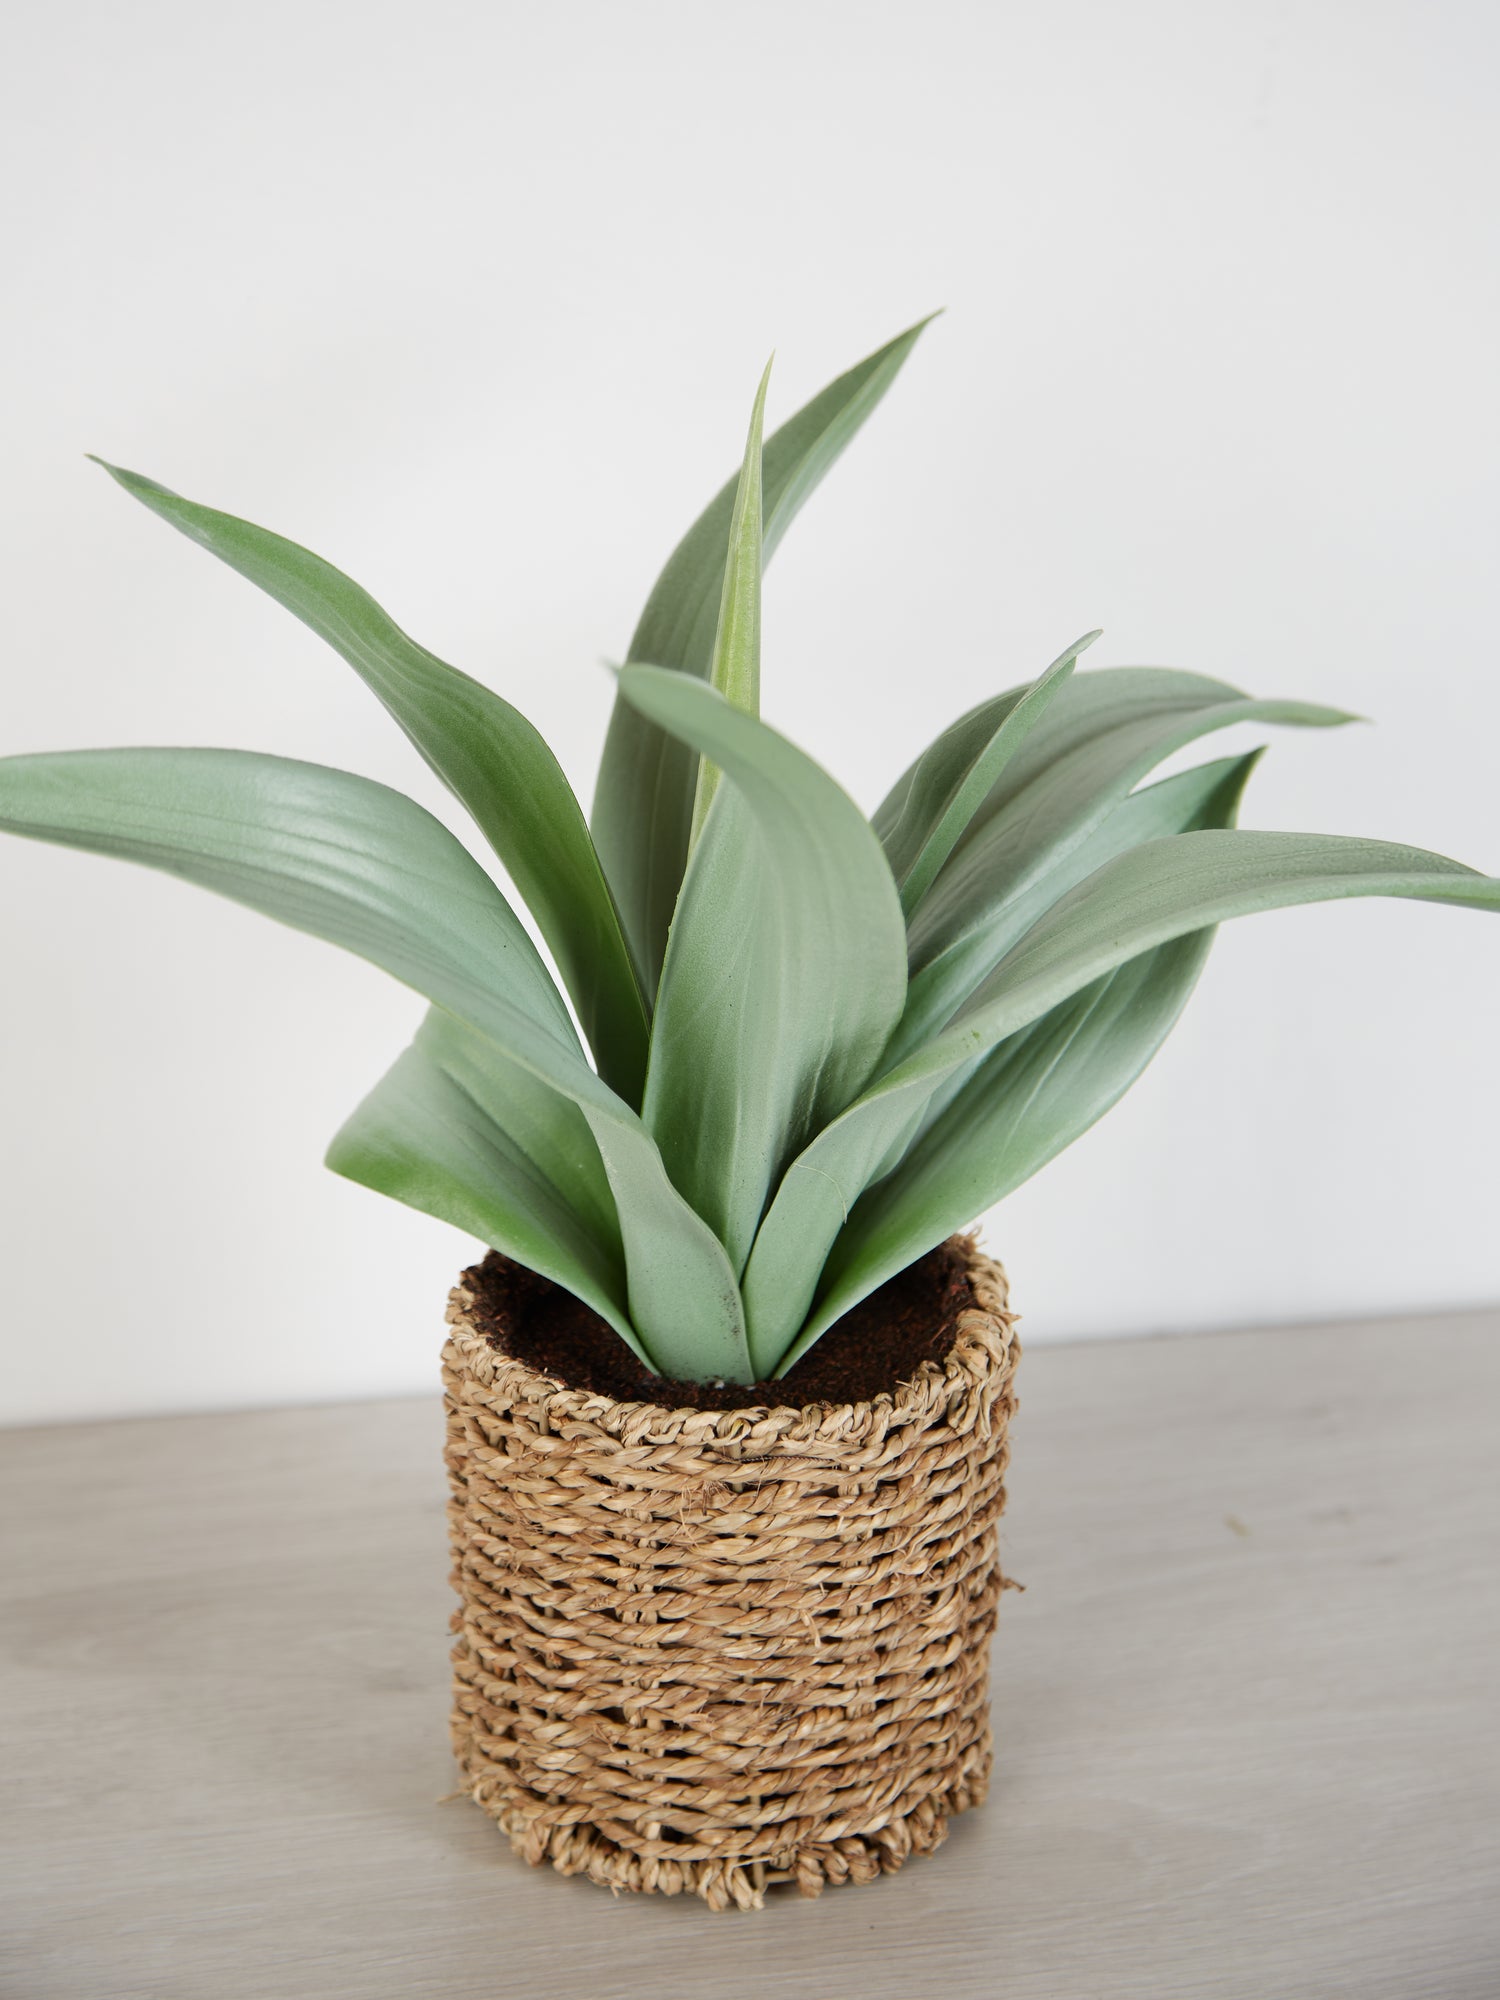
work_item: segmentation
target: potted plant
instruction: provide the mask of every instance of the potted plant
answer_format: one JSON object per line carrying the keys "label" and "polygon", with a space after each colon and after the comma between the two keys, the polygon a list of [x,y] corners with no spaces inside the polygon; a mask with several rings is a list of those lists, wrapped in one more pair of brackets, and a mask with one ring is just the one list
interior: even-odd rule
{"label": "potted plant", "polygon": [[0,759],[0,825],[16,833],[125,856],[193,880],[368,958],[432,1003],[412,1043],[332,1142],[333,1169],[453,1223],[491,1249],[453,1292],[445,1357],[455,1583],[455,1741],[467,1788],[529,1858],[612,1885],[753,1906],[769,1884],[861,1881],[940,1841],[949,1816],[983,1797],[990,1759],[985,1686],[1016,1342],[1003,1272],[957,1232],[1084,1132],[1138,1076],[1178,1017],[1221,920],[1276,906],[1371,893],[1500,908],[1500,883],[1437,855],[1381,842],[1237,830],[1236,808],[1259,751],[1146,782],[1166,756],[1233,722],[1338,725],[1346,715],[1165,669],[1075,670],[1091,632],[1039,675],[966,713],[917,758],[870,821],[820,766],[758,719],[762,563],[907,358],[917,326],[846,373],[762,444],[763,379],[741,468],[681,541],[653,590],[623,665],[590,828],[551,750],[511,704],[411,641],[358,586],[300,546],[112,467],[127,492],[283,603],[353,665],[474,818],[537,921],[556,980],[494,881],[439,822],[401,794],[343,771],[229,750],[120,749]]}

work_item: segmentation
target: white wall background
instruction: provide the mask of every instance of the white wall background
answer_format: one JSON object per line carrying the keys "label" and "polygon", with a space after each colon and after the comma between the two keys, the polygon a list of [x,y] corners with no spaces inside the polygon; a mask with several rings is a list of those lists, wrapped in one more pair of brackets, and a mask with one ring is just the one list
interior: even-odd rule
{"label": "white wall background", "polygon": [[[766,711],[872,806],[918,741],[1097,622],[1107,633],[1088,663],[1167,662],[1368,712],[1379,728],[1279,740],[1253,786],[1246,823],[1403,837],[1500,870],[1495,584],[1500,13],[1450,0],[1052,0],[1049,5],[770,0],[753,10],[662,4],[88,4],[62,0],[12,15],[0,120],[4,162],[3,750],[136,742],[230,743],[339,763],[405,787],[454,822],[444,797],[352,673],[282,612],[136,507],[80,456],[91,449],[306,541],[361,579],[429,646],[501,686],[546,732],[587,796],[608,710],[602,655],[620,652],[658,561],[736,459],[758,368],[776,346],[775,416],[924,310],[950,308],[776,561],[767,599]],[[33,1419],[379,1394],[431,1387],[443,1294],[469,1243],[320,1169],[324,1141],[407,1037],[421,1004],[356,961],[163,878],[31,844],[0,843],[0,1291],[7,1417]],[[1176,1039],[1123,1107],[990,1220],[1036,1339],[1470,1303],[1499,1297],[1500,926],[1471,913],[1369,903],[1230,926]]]}

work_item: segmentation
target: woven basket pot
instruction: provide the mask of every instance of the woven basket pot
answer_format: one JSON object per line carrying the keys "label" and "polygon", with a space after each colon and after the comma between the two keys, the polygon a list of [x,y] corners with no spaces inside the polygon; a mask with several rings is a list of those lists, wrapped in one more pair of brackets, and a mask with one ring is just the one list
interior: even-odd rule
{"label": "woven basket pot", "polygon": [[947,1362],[926,1361],[896,1392],[855,1404],[693,1412],[576,1391],[495,1350],[476,1324],[474,1296],[462,1282],[452,1295],[445,1360],[455,1615],[453,1742],[467,1792],[498,1822],[522,1856],[615,1889],[698,1894],[712,1907],[760,1907],[767,1886],[787,1882],[814,1896],[828,1883],[863,1882],[942,1842],[949,1817],[983,1800],[992,1760],[987,1696],[988,1646],[1003,1585],[996,1554],[1017,1343],[1002,1269],[960,1238],[977,1305],[962,1311]]}

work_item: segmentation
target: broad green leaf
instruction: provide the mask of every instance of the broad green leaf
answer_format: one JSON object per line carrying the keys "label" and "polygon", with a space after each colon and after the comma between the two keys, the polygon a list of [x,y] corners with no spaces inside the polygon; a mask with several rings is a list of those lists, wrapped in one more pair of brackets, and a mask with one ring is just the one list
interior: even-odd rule
{"label": "broad green leaf", "polygon": [[[648,993],[654,993],[689,849],[698,754],[617,698],[604,751],[593,809],[594,837]],[[796,514],[883,396],[926,324],[924,319],[830,384],[765,442],[763,464],[763,561],[768,561]],[[674,550],[649,597],[628,650],[629,662],[650,663],[701,678],[709,674],[739,476],[728,481]]]}
{"label": "broad green leaf", "polygon": [[[1139,1076],[1174,1026],[1207,958],[1214,932],[1205,928],[1143,953],[1072,996],[1000,1044],[976,1065],[967,1065],[935,1095],[917,1138],[893,1169],[864,1193],[831,1247],[818,1282],[816,1310],[781,1366],[787,1368],[851,1306],[1021,1185],[1104,1115]],[[1157,787],[1156,819],[1176,818],[1175,832],[1233,825],[1245,784],[1261,751],[1168,779]]]}
{"label": "broad green leaf", "polygon": [[1032,928],[981,986],[949,1030],[904,1068],[946,1060],[946,1050],[987,1045],[1036,1017],[1049,1006],[1140,952],[1197,929],[1263,910],[1369,895],[1452,903],[1479,909],[1500,909],[1500,881],[1428,851],[1384,841],[1298,833],[1203,830],[1149,843],[1118,856],[1069,893]]}
{"label": "broad green leaf", "polygon": [[563,1287],[598,1312],[649,1367],[650,1361],[629,1320],[624,1253],[613,1199],[588,1124],[575,1106],[451,1016],[433,1008],[413,1042],[337,1133],[326,1155],[331,1170],[456,1226]]}
{"label": "broad green leaf", "polygon": [[904,934],[894,882],[872,829],[852,801],[817,764],[755,718],[735,709],[705,684],[668,671],[628,666],[621,674],[622,696],[720,766],[727,775],[688,870],[669,944],[654,1023],[644,1113],[674,1182],[725,1245],[734,1272],[744,1263],[770,1189],[790,1159],[819,1126],[849,1103],[871,1075],[901,1010],[905,987]]}
{"label": "broad green leaf", "polygon": [[819,1282],[816,1306],[776,1372],[785,1373],[852,1306],[1030,1178],[1099,1119],[1129,1087],[1170,1031],[1192,991],[1214,935],[1207,930],[1159,947],[1093,984],[999,1046],[929,1132],[915,1143],[899,1168],[861,1196],[832,1245]]}
{"label": "broad green leaf", "polygon": [[616,913],[581,808],[556,758],[532,724],[501,697],[412,641],[362,588],[307,549],[231,515],[192,502],[141,476],[106,464],[111,476],[145,506],[277,600],[341,654],[384,704],[434,771],[465,805],[509,872],[552,952],[604,1078],[629,1102],[638,1106],[644,1078],[648,1017]]}
{"label": "broad green leaf", "polygon": [[1083,671],[1075,675],[1023,749],[1007,766],[961,837],[960,846],[977,837],[991,816],[1005,808],[1071,749],[1124,725],[1210,706],[1221,701],[1245,698],[1242,690],[1218,679],[1178,669],[1151,667],[1124,667]]}
{"label": "broad green leaf", "polygon": [[[892,1062],[921,1045],[958,1010],[1004,954],[1068,883],[1063,870],[1084,863],[1083,846],[1123,797],[1166,757],[1212,731],[1251,721],[1328,728],[1354,719],[1342,711],[1285,700],[1252,700],[1221,684],[1162,674],[1162,670],[1120,669],[1076,676],[1062,688],[1045,719],[1002,772],[998,783],[911,921],[909,936],[911,985],[905,1017],[892,1043]],[[1156,698],[1164,683],[1178,693],[1171,704]]]}
{"label": "broad green leaf", "polygon": [[562,1001],[531,941],[496,886],[449,831],[405,796],[349,773],[237,751],[141,749],[80,752],[0,759],[0,829],[135,860],[198,883],[365,957],[486,1036],[509,1058],[577,1104],[588,1122],[616,1199],[626,1249],[631,1320],[659,1370],[750,1380],[738,1290],[720,1246],[671,1185],[639,1116],[588,1067]]}
{"label": "broad green leaf", "polygon": [[591,1240],[623,1278],[623,1245],[616,1202],[586,1118],[575,1102],[510,1058],[491,1040],[436,1006],[429,1009],[414,1044],[470,1098],[480,1113],[503,1131],[512,1146],[556,1188]]}
{"label": "broad green leaf", "polygon": [[[1122,964],[1171,940],[1254,911],[1361,895],[1404,897],[1500,909],[1500,883],[1437,855],[1388,843],[1314,835],[1205,830],[1152,841],[1112,860],[1067,895],[1001,962],[950,1027],[887,1072],[808,1146],[786,1178],[800,1192],[777,1228],[793,1241],[805,1231],[816,1237],[820,1224],[804,1219],[810,1207],[836,1201],[846,1216],[943,1081]],[[769,1341],[759,1306],[761,1272],[746,1272],[747,1307],[752,1317],[752,1352],[759,1358]],[[764,1228],[768,1269],[775,1243]]]}
{"label": "broad green leaf", "polygon": [[[873,1266],[891,1231],[866,1255],[854,1218],[867,1215],[871,1203],[903,1180],[928,1134],[941,1127],[950,1133],[955,1173],[984,1172],[1012,1155],[989,1149],[966,1117],[976,1099],[986,1101],[987,1079],[1020,1072],[1019,1052],[1027,1035],[1041,1045],[1058,1021],[1073,1019],[1079,1003],[1075,997],[995,1049],[949,1071],[930,1094],[914,1093],[899,1129],[890,1132],[885,1153],[867,1166],[867,1195],[822,1173],[804,1176],[794,1165],[779,1189],[754,1247],[743,1285],[752,1350],[758,1365],[786,1354],[818,1298],[834,1281],[825,1275],[837,1246],[843,1246],[839,1267],[841,1287]],[[1076,854],[1086,874],[1134,845],[1199,828],[1232,824],[1245,785],[1261,751],[1223,760],[1165,779],[1123,800]],[[796,1347],[799,1354],[831,1322],[820,1314]],[[940,1241],[991,1202],[971,1208],[934,1239]],[[1051,1095],[1060,1131],[1067,1125],[1067,1102]],[[914,1246],[898,1270],[932,1245]],[[1121,1062],[1128,1062],[1128,1048],[1121,1044]]]}
{"label": "broad green leaf", "polygon": [[1010,761],[1041,720],[1081,653],[1101,635],[1096,629],[1075,642],[1033,683],[995,698],[953,723],[909,770],[874,821],[901,891],[903,911],[909,918]]}
{"label": "broad green leaf", "polygon": [[[757,392],[731,520],[723,589],[708,682],[734,707],[755,717],[760,713],[761,588],[763,560],[762,480],[762,439],[764,406],[771,365],[768,361]],[[718,767],[699,758],[689,851],[697,843],[718,782]]]}
{"label": "broad green leaf", "polygon": [[[1022,899],[1021,934],[1074,887],[1118,855],[1151,841],[1189,831],[1231,826],[1251,771],[1264,753],[1261,748],[1242,756],[1216,760],[1144,787],[1123,798],[1077,848]],[[923,1116],[920,1129],[925,1130],[967,1080],[968,1071],[961,1071],[938,1090]]]}

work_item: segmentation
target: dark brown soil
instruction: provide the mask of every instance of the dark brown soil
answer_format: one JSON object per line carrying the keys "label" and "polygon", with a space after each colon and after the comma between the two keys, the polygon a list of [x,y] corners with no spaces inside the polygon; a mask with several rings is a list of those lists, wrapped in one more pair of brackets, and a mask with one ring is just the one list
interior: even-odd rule
{"label": "dark brown soil", "polygon": [[782,1380],[750,1386],[673,1382],[647,1371],[603,1319],[560,1287],[494,1252],[463,1274],[475,1297],[474,1322],[495,1349],[558,1379],[565,1387],[673,1408],[717,1409],[858,1402],[899,1387],[926,1359],[944,1360],[956,1336],[958,1314],[976,1302],[965,1261],[950,1242],[937,1248],[894,1277],[836,1322]]}

